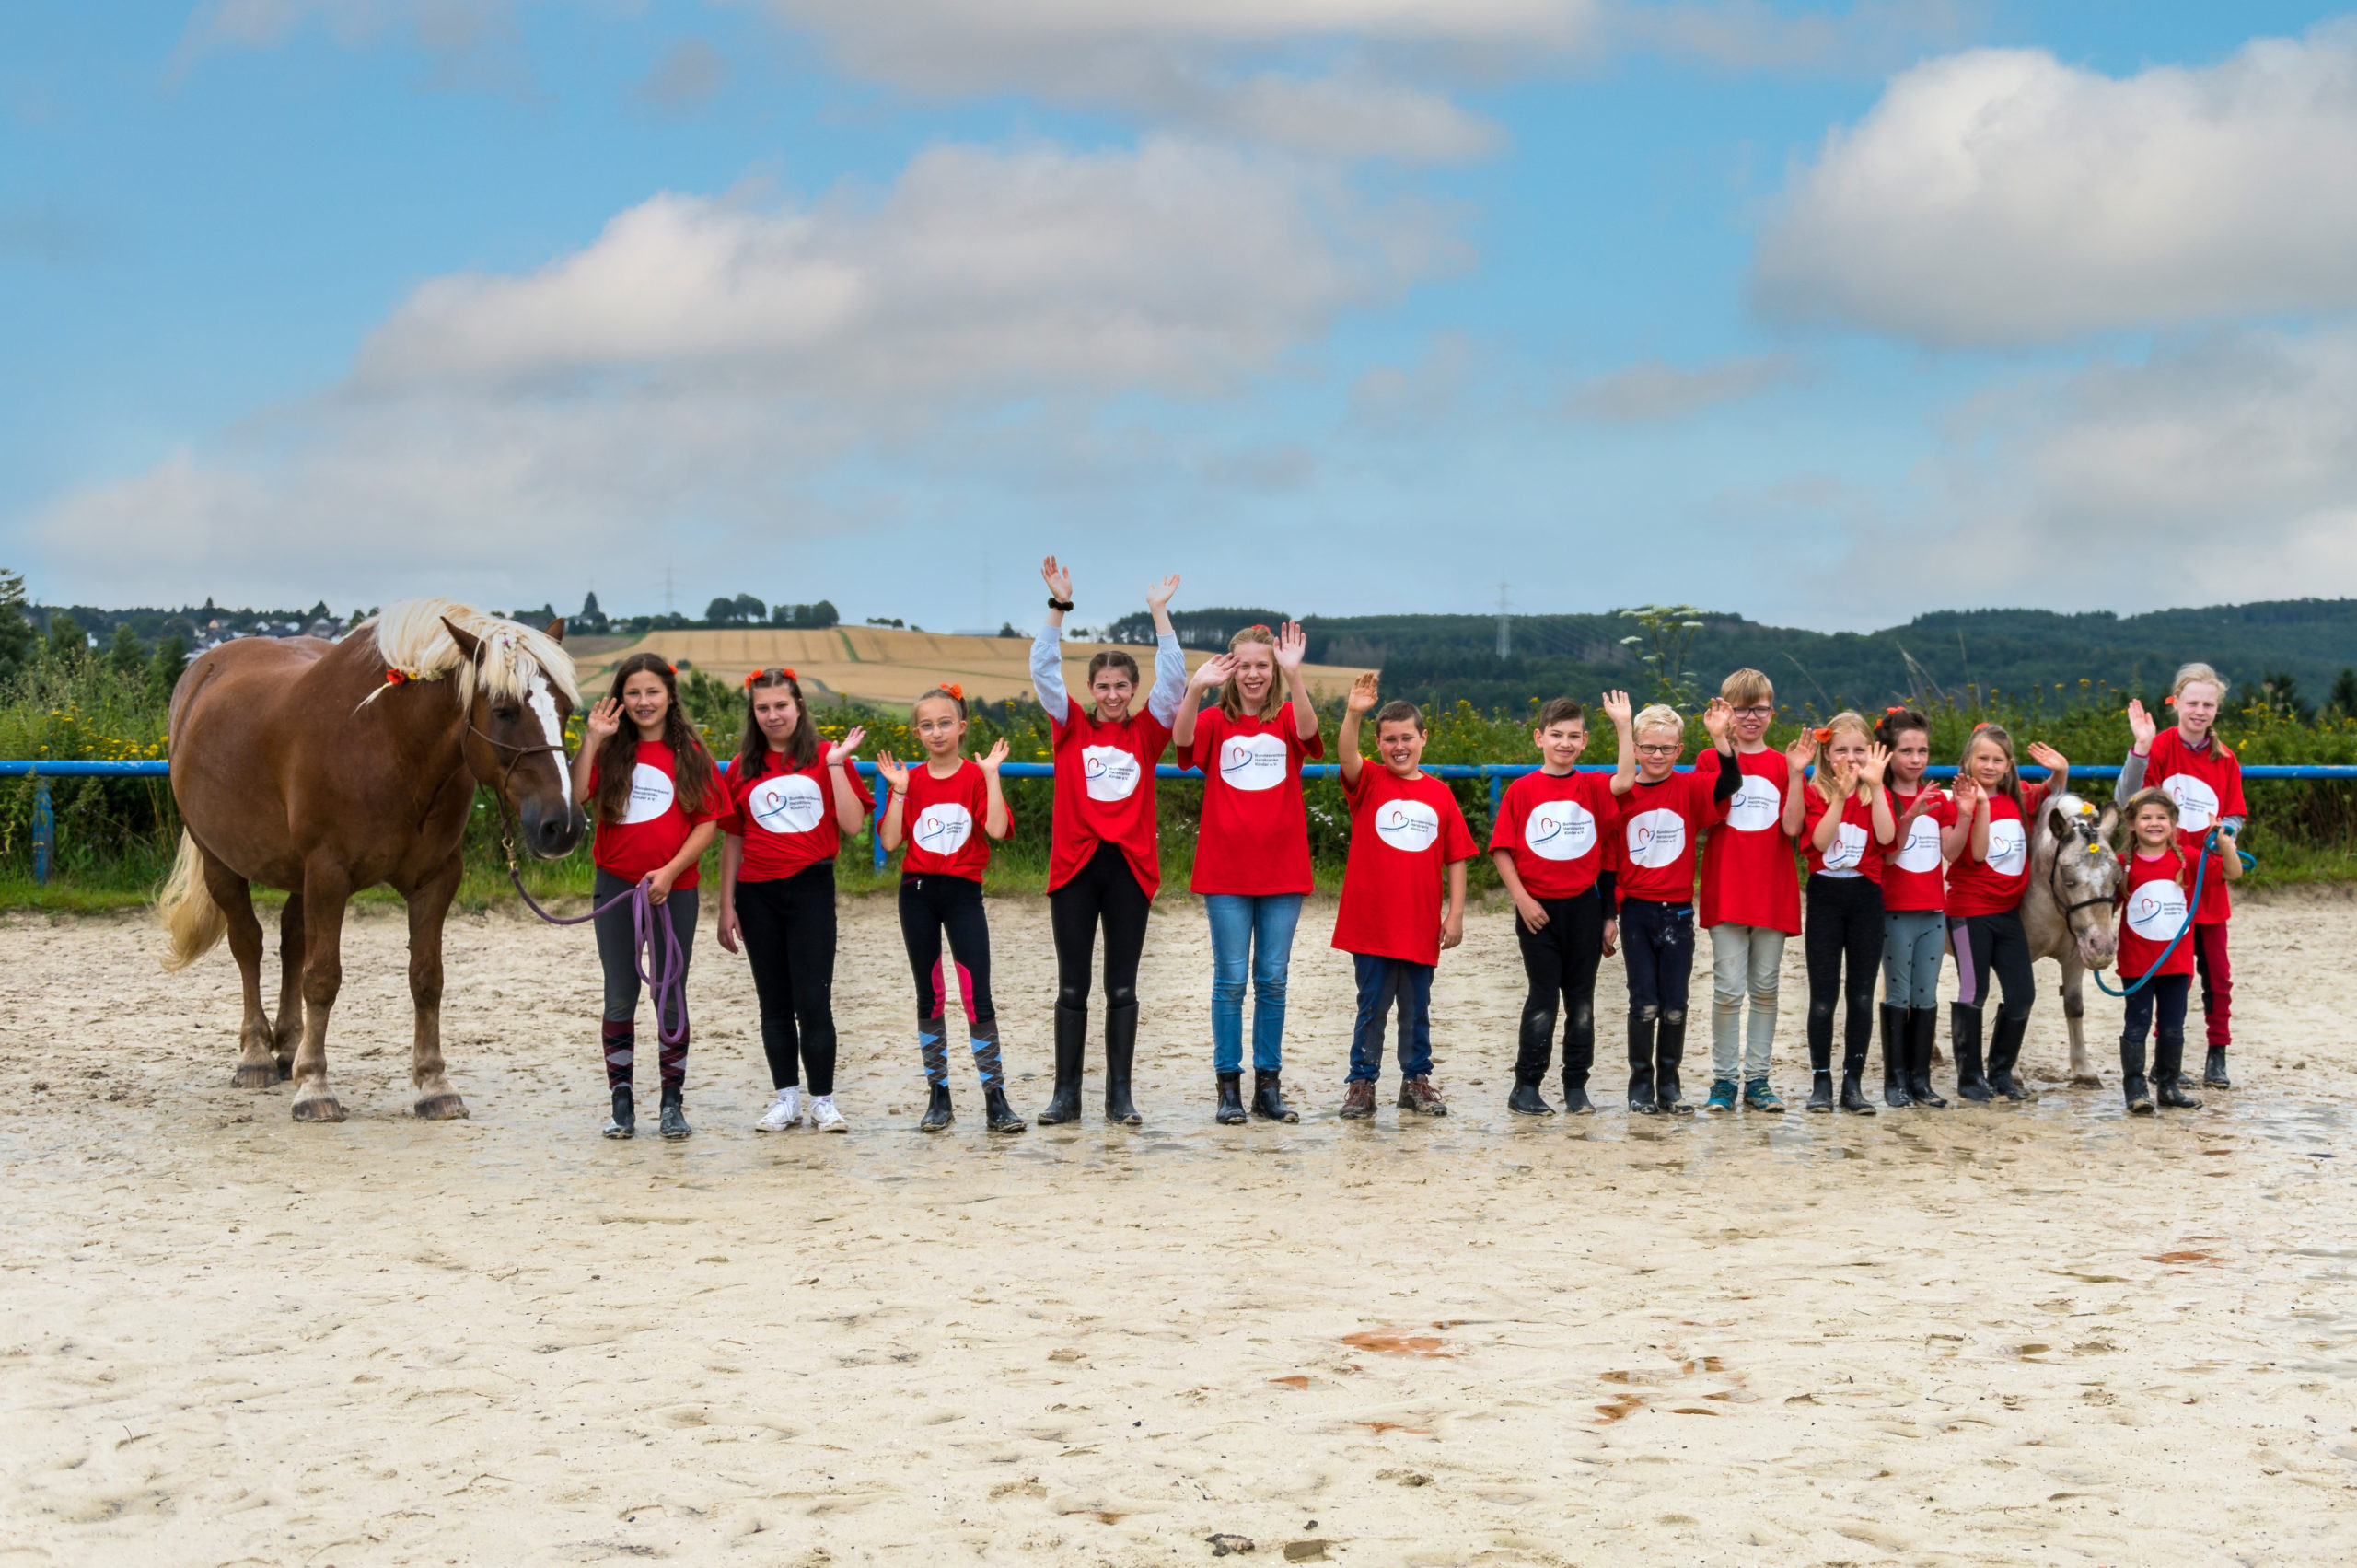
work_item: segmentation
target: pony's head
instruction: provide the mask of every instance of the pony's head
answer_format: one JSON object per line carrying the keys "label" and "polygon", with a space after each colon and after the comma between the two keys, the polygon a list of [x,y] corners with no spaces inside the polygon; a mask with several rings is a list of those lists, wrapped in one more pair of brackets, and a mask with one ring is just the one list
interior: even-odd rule
{"label": "pony's head", "polygon": [[564,722],[580,703],[572,660],[561,645],[564,623],[559,619],[542,632],[447,600],[423,599],[388,607],[376,620],[372,633],[388,669],[388,684],[448,679],[465,725],[461,749],[475,780],[495,791],[503,809],[516,815],[525,847],[540,858],[559,858],[572,852],[583,831],[583,818],[575,806],[564,748]]}
{"label": "pony's head", "polygon": [[2042,877],[2075,942],[2080,958],[2090,969],[2109,969],[2116,956],[2115,903],[2123,875],[2110,840],[2119,819],[2117,807],[2107,805],[2101,810],[2075,795],[2064,794],[2047,801],[2039,816],[2033,853],[2033,877]]}

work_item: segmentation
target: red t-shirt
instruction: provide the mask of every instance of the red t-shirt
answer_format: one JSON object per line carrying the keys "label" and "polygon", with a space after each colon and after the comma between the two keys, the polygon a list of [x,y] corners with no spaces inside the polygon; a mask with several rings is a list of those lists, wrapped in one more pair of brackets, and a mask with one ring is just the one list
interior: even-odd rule
{"label": "red t-shirt", "polygon": [[[987,777],[976,761],[967,758],[947,779],[935,778],[923,761],[911,765],[902,819],[905,851],[902,862],[903,876],[946,875],[981,881],[990,859],[990,841],[984,828],[988,804]],[[1011,828],[1013,816],[1010,805],[1007,817]]]}
{"label": "red t-shirt", "polygon": [[1534,900],[1562,900],[1584,895],[1608,867],[1604,852],[1620,813],[1620,799],[1611,794],[1609,774],[1575,772],[1565,776],[1539,772],[1516,777],[1504,791],[1488,848],[1511,852],[1515,869]]}
{"label": "red t-shirt", "polygon": [[1344,951],[1430,965],[1437,964],[1446,866],[1475,856],[1479,849],[1446,784],[1428,775],[1404,780],[1381,764],[1370,762],[1362,767],[1357,786],[1343,785],[1352,819],[1352,840],[1331,947]]}
{"label": "red t-shirt", "polygon": [[[2161,954],[2186,926],[2192,866],[2192,855],[2146,858],[2138,848],[2119,856],[2126,876],[2119,894],[2119,972],[2129,981],[2154,971]],[[2158,973],[2189,975],[2196,971],[2196,946],[2189,935],[2158,968]]]}
{"label": "red t-shirt", "polygon": [[[674,754],[666,742],[638,742],[631,790],[621,821],[596,823],[592,855],[596,866],[633,883],[666,865],[682,848],[694,827],[707,821],[722,821],[730,814],[731,803],[727,787],[707,756],[700,760],[709,773],[699,809],[691,818],[681,807],[678,796]],[[691,865],[673,886],[681,889],[695,889],[700,883],[700,865]],[[588,788],[594,804],[605,752],[592,765]]]}
{"label": "red t-shirt", "polygon": [[1190,889],[1200,894],[1251,895],[1308,893],[1313,887],[1300,769],[1305,759],[1324,756],[1322,735],[1301,738],[1290,701],[1271,719],[1230,718],[1216,705],[1198,713],[1193,742],[1178,753],[1179,766],[1201,768],[1205,780]]}
{"label": "red t-shirt", "polygon": [[[822,754],[805,768],[787,771],[779,754],[772,749],[763,754],[761,774],[741,778],[733,760],[726,775],[732,807],[723,830],[742,840],[739,882],[782,880],[822,862],[832,862],[841,847],[841,833]],[[863,808],[872,808],[873,800],[848,758],[841,766]]]}
{"label": "red t-shirt", "polygon": [[[1794,935],[1800,932],[1799,881],[1794,840],[1782,830],[1782,792],[1790,779],[1790,764],[1782,752],[1766,750],[1755,753],[1736,752],[1736,765],[1744,777],[1710,835],[1702,855],[1699,923],[1704,927],[1732,923],[1776,929]],[[1715,785],[1722,754],[1713,747],[1697,760],[1694,773]]]}
{"label": "red t-shirt", "polygon": [[[2180,843],[2191,862],[2218,818],[2247,816],[2239,761],[2229,747],[2213,734],[2205,749],[2197,751],[2184,743],[2177,728],[2163,729],[2152,745],[2146,765],[2145,783],[2165,791],[2178,806]],[[2232,914],[2227,880],[2214,856],[2204,876],[2197,924],[2223,923]]]}
{"label": "red t-shirt", "polygon": [[1953,798],[1926,781],[1919,781],[1918,792],[1902,796],[1893,790],[1890,800],[1895,827],[1924,789],[1930,791],[1935,803],[1908,825],[1903,837],[1882,848],[1880,876],[1886,912],[1942,911],[1946,903],[1941,830],[1954,823],[1957,815]]}
{"label": "red t-shirt", "polygon": [[1986,859],[1975,859],[1968,840],[1961,855],[1947,868],[1947,914],[1957,917],[2009,912],[2018,906],[2028,881],[2030,823],[2045,800],[2047,784],[2042,782],[2023,784],[2027,815],[2003,792],[1987,796],[1990,821]]}
{"label": "red t-shirt", "polygon": [[1802,842],[1805,848],[1807,867],[1811,875],[1850,873],[1880,883],[1884,846],[1875,842],[1872,806],[1853,792],[1846,800],[1833,843],[1822,851],[1816,846],[1815,835],[1819,823],[1830,808],[1830,801],[1813,781],[1805,786],[1805,814]]}
{"label": "red t-shirt", "polygon": [[1719,807],[1713,798],[1714,779],[1697,772],[1676,772],[1658,784],[1649,784],[1640,778],[1628,793],[1619,797],[1617,886],[1618,896],[1682,906],[1694,901],[1697,846],[1703,831],[1718,819]]}
{"label": "red t-shirt", "polygon": [[1054,805],[1049,891],[1065,884],[1086,865],[1101,842],[1119,846],[1142,890],[1151,899],[1159,889],[1155,768],[1169,743],[1169,728],[1142,708],[1119,724],[1099,724],[1092,709],[1068,700],[1065,721],[1051,721],[1054,768]]}

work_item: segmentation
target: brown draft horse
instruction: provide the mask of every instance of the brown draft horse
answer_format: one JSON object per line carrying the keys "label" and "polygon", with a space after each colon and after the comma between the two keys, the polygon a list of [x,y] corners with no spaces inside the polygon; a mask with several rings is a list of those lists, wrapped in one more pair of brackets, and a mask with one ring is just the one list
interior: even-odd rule
{"label": "brown draft horse", "polygon": [[[395,604],[337,644],[311,638],[237,640],[206,652],[180,679],[170,711],[170,783],[185,825],[175,869],[157,900],[171,943],[165,968],[180,970],[226,936],[244,980],[241,1055],[232,1086],[253,1088],[293,1078],[295,1121],[342,1121],[345,1112],[328,1086],[324,1038],[341,982],[340,934],[348,897],[380,882],[401,893],[408,908],[416,1115],[435,1120],[466,1116],[465,1103],[447,1080],[439,1040],[443,922],[462,874],[461,840],[480,782],[519,820],[526,847],[545,859],[570,854],[584,829],[570,787],[562,726],[579,700],[559,620],[543,633],[444,599]],[[261,1005],[263,935],[250,899],[250,883],[284,889],[281,994],[275,1026]]]}

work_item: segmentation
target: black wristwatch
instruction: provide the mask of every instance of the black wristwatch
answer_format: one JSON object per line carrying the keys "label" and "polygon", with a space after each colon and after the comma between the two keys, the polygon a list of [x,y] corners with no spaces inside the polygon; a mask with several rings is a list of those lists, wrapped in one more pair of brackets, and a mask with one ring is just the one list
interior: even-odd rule
{"label": "black wristwatch", "polygon": [[1049,608],[1059,612],[1070,613],[1075,607],[1073,601],[1059,599],[1051,595],[1047,601]]}

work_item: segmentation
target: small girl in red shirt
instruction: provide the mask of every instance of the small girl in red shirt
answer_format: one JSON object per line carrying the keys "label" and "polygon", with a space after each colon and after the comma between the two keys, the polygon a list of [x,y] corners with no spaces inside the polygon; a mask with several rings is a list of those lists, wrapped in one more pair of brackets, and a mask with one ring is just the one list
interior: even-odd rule
{"label": "small girl in red shirt", "polygon": [[1876,742],[1863,715],[1844,710],[1819,733],[1823,760],[1805,792],[1804,829],[1807,857],[1805,948],[1809,990],[1807,1040],[1813,1073],[1808,1111],[1829,1113],[1835,1105],[1830,1063],[1836,1000],[1846,999],[1840,1106],[1847,1113],[1874,1114],[1861,1086],[1873,1031],[1874,988],[1884,940],[1881,876],[1884,851],[1894,836],[1895,825],[1884,778],[1890,753]]}
{"label": "small girl in red shirt", "polygon": [[[2201,1103],[2182,1092],[2184,1030],[2192,978],[2197,967],[2191,896],[2196,858],[2205,852],[2198,842],[2189,855],[2180,840],[2181,816],[2177,802],[2162,787],[2149,787],[2132,794],[2125,804],[2132,844],[2119,857],[2125,875],[2119,890],[2119,974],[2128,992],[2120,1046],[2123,1086],[2128,1109],[2134,1114],[2152,1114],[2156,1107],[2144,1077],[2146,1035],[2154,1033],[2153,1086],[2160,1107],[2200,1109]],[[2240,875],[2239,855],[2228,855],[2229,876]]]}
{"label": "small girl in red shirt", "polygon": [[948,1086],[946,1020],[946,981],[941,958],[945,932],[957,973],[972,1051],[984,1093],[986,1122],[993,1132],[1021,1133],[1026,1124],[1009,1105],[990,980],[991,959],[982,885],[991,841],[1006,839],[1013,822],[999,772],[1010,750],[1003,736],[979,762],[961,755],[969,715],[962,689],[955,685],[928,691],[913,704],[911,726],[925,752],[923,766],[904,766],[888,751],[879,752],[876,767],[891,793],[877,830],[888,853],[907,844],[898,898],[899,914],[917,993],[919,1044],[931,1097],[920,1131],[942,1132],[955,1120]]}
{"label": "small girl in red shirt", "polygon": [[856,726],[831,746],[822,744],[792,668],[758,669],[746,678],[747,711],[738,750],[726,776],[731,810],[724,828],[716,936],[725,951],[745,951],[752,971],[773,1097],[755,1130],[780,1132],[799,1124],[803,1068],[807,1068],[811,1129],[840,1134],[848,1128],[832,1098],[837,1038],[830,1003],[837,939],[835,862],[843,836],[858,832],[873,802],[851,761],[865,735]]}
{"label": "small girl in red shirt", "polygon": [[[2034,1098],[2014,1075],[2034,997],[2032,958],[2017,909],[2028,881],[2030,827],[2042,802],[2067,790],[2070,762],[2049,747],[2033,742],[2028,750],[2052,774],[2047,782],[2025,785],[2017,773],[2011,734],[1996,724],[1978,725],[1961,756],[1955,790],[1956,823],[1943,834],[1949,863],[1946,909],[1950,945],[1958,970],[1957,997],[1951,1006],[1951,1031],[1960,1098],[1985,1103],[1999,1095],[2015,1102]],[[2003,989],[2003,998],[1995,1029],[1989,1035],[1985,1072],[1982,1064],[1983,1018],[1992,974]]]}
{"label": "small girl in red shirt", "polygon": [[[689,1042],[683,986],[695,933],[699,863],[729,810],[727,793],[707,749],[678,703],[676,675],[668,662],[651,653],[626,657],[615,670],[610,695],[591,709],[573,767],[575,802],[588,803],[595,828],[593,900],[611,906],[594,922],[604,981],[603,1048],[613,1109],[604,1135],[623,1140],[633,1136],[634,1016],[641,991],[631,904],[618,898],[634,884],[643,884],[679,946],[680,1000],[658,1018],[658,1034],[677,1037],[660,1046],[660,1135],[677,1141],[691,1134],[683,1111],[684,1070]],[[658,981],[666,979],[667,945],[658,931],[650,960]]]}

